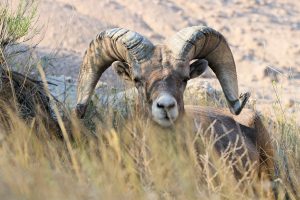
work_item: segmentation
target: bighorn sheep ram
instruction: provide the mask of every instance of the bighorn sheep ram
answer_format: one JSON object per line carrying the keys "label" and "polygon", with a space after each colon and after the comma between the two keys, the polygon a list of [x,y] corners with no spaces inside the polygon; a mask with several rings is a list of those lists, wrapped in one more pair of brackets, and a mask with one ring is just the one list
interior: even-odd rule
{"label": "bighorn sheep ram", "polygon": [[[76,111],[77,116],[83,117],[88,103],[95,87],[102,74],[112,63],[119,75],[134,81],[142,100],[148,107],[154,121],[161,125],[166,127],[170,126],[184,113],[183,94],[187,81],[200,75],[206,68],[208,62],[210,67],[218,77],[228,103],[231,112],[235,114],[239,114],[244,106],[249,96],[248,92],[239,98],[236,70],[234,60],[229,47],[224,37],[216,31],[207,27],[198,26],[186,28],[180,31],[168,41],[166,45],[159,45],[155,46],[147,39],[138,33],[124,29],[118,28],[105,31],[100,33],[95,40],[92,41],[85,55],[83,63],[80,70]],[[194,60],[197,60],[191,64],[189,63]]]}
{"label": "bighorn sheep ram", "polygon": [[[85,112],[93,91],[101,75],[108,67],[112,65],[119,75],[134,82],[139,94],[139,101],[147,114],[158,124],[163,127],[168,127],[177,123],[184,113],[193,115],[200,120],[201,124],[208,125],[215,121],[215,131],[219,134],[224,134],[224,126],[227,130],[231,130],[227,137],[223,137],[215,148],[220,152],[239,138],[244,141],[251,160],[256,161],[260,169],[264,168],[272,171],[273,166],[272,161],[273,151],[270,137],[265,129],[259,117],[255,112],[248,110],[241,116],[233,116],[239,114],[243,108],[249,97],[249,92],[238,97],[238,84],[234,59],[228,44],[223,36],[218,32],[209,27],[199,26],[194,26],[179,31],[175,36],[171,38],[163,45],[153,45],[148,39],[137,33],[126,29],[118,28],[107,30],[100,33],[91,43],[85,54],[79,77],[77,103],[75,110],[76,115],[80,118],[84,117]],[[197,77],[206,69],[207,65],[214,71],[221,85],[232,114],[216,109],[205,107],[189,107],[189,110],[185,112],[183,98],[183,94],[188,80]]]}

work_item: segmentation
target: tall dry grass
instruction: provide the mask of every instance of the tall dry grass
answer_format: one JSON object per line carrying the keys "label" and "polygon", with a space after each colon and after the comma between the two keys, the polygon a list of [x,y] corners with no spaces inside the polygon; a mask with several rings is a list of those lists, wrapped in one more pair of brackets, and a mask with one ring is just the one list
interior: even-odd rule
{"label": "tall dry grass", "polygon": [[[88,118],[95,125],[91,128],[86,127],[80,122],[73,119],[73,125],[65,124],[69,127],[66,131],[73,138],[68,141],[52,137],[50,132],[46,128],[34,129],[35,118],[29,123],[21,119],[16,113],[8,111],[10,123],[9,129],[1,129],[0,162],[0,199],[270,199],[269,189],[275,184],[278,191],[279,199],[283,199],[286,190],[292,199],[297,199],[293,192],[299,189],[299,152],[298,148],[299,138],[299,130],[297,125],[282,121],[273,122],[271,128],[275,145],[277,150],[276,157],[278,168],[277,176],[273,182],[257,180],[256,171],[251,168],[243,169],[243,177],[237,181],[233,174],[233,167],[240,163],[232,163],[232,157],[228,156],[236,149],[231,149],[219,156],[215,152],[213,145],[216,139],[212,137],[208,140],[205,136],[209,130],[195,130],[193,123],[188,122],[167,130],[153,125],[151,121],[134,115],[129,119],[124,119],[115,112],[98,108],[98,118]],[[289,183],[293,181],[293,186]]]}

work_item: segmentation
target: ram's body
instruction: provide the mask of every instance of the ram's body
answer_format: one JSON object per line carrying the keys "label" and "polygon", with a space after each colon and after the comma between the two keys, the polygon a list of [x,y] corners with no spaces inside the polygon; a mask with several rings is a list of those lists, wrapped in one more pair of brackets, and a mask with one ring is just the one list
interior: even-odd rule
{"label": "ram's body", "polygon": [[[274,151],[271,136],[263,124],[261,117],[255,112],[249,109],[244,109],[241,115],[237,116],[233,115],[224,109],[201,106],[186,106],[186,117],[193,121],[199,127],[204,131],[210,130],[208,135],[215,134],[215,137],[220,137],[220,138],[215,145],[217,152],[221,152],[228,148],[229,145],[235,145],[238,140],[238,147],[245,145],[240,151],[236,151],[237,155],[244,156],[242,165],[247,166],[247,159],[248,157],[253,164],[254,162],[259,175],[265,174],[267,178],[272,178],[274,174],[274,159],[273,161]],[[248,151],[246,155],[244,154],[245,150]],[[236,172],[237,177],[241,175]]]}

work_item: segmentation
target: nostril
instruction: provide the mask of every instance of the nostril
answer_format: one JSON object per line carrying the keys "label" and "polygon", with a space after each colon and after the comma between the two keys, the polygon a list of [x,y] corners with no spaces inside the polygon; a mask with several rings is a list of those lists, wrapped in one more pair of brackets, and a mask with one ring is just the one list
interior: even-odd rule
{"label": "nostril", "polygon": [[159,103],[158,101],[157,106],[159,108],[164,108],[164,105]]}
{"label": "nostril", "polygon": [[175,102],[173,102],[166,106],[167,107],[167,109],[171,109],[175,107]]}

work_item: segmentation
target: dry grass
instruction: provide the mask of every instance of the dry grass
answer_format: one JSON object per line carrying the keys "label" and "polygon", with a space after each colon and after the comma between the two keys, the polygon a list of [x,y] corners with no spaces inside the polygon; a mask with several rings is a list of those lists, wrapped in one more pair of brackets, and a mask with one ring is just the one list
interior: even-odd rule
{"label": "dry grass", "polygon": [[[271,184],[277,183],[280,199],[283,199],[285,188],[293,198],[293,189],[299,190],[299,182],[296,178],[300,176],[299,166],[300,160],[297,146],[299,142],[299,130],[295,125],[283,121],[273,122],[270,130],[274,131],[274,143],[278,146],[277,160],[279,164],[280,173],[275,182],[262,182],[256,178],[255,173],[251,168],[244,169],[244,176],[237,182],[233,175],[232,169],[235,164],[227,156],[236,150],[233,148],[224,153],[219,158],[216,154],[212,145],[216,138],[205,139],[205,130],[195,131],[191,123],[180,125],[175,129],[165,130],[155,126],[148,120],[143,120],[138,116],[133,116],[132,120],[127,120],[108,110],[102,110],[97,114],[101,119],[88,119],[95,123],[94,128],[90,130],[77,121],[73,121],[72,129],[67,130],[73,139],[69,141],[53,138],[46,128],[37,130],[34,127],[35,119],[27,124],[14,113],[8,111],[11,124],[10,131],[1,130],[0,161],[0,199],[259,199],[269,199],[268,190]],[[295,188],[292,188],[288,182],[286,165]]]}

